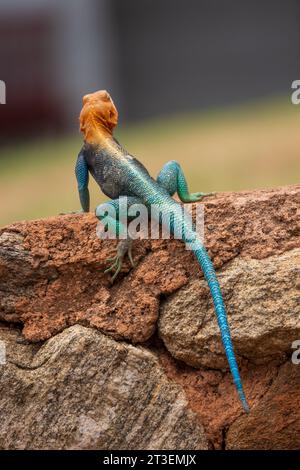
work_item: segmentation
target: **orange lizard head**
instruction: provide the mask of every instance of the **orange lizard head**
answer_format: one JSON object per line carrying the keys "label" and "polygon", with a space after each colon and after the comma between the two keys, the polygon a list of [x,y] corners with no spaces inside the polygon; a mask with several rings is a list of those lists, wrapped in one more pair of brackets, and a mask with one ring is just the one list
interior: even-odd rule
{"label": "orange lizard head", "polygon": [[83,96],[83,106],[79,117],[80,123],[80,130],[84,135],[86,141],[91,142],[97,142],[97,136],[107,134],[111,135],[114,128],[117,124],[118,120],[118,112],[108,92],[104,90],[102,90]]}

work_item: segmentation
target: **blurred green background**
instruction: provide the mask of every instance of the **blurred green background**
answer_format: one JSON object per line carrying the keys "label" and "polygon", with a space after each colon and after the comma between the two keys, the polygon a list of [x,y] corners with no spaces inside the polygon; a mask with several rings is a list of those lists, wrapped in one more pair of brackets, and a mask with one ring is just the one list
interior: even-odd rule
{"label": "blurred green background", "polygon": [[[292,82],[300,78],[300,0],[243,0],[228,0],[224,2],[212,0],[67,0],[0,0],[0,83],[6,85],[6,97],[0,96],[0,222],[2,226],[16,221],[50,216],[80,208],[73,168],[83,140],[78,130],[78,117],[82,104],[82,96],[100,89],[108,89],[119,111],[119,123],[115,135],[127,150],[143,162],[154,177],[166,161],[174,158],[182,165],[192,191],[232,191],[298,183],[300,172],[300,106],[291,104]],[[105,199],[91,179],[91,211]]]}
{"label": "blurred green background", "polygon": [[[291,105],[289,96],[249,104],[175,116],[167,119],[148,120],[138,125],[120,126],[115,135],[129,152],[141,160],[153,175],[156,175],[164,163],[171,159],[177,160],[183,167],[192,191],[226,191],[250,189],[299,183],[300,170],[300,108]],[[15,145],[7,145],[1,149],[0,176],[1,225],[20,220],[52,216],[60,212],[79,209],[79,205],[74,170],[75,159],[83,141],[78,133],[74,132],[74,136],[48,139],[40,139]],[[91,199],[91,211],[99,203],[105,199],[92,179],[90,183]]]}

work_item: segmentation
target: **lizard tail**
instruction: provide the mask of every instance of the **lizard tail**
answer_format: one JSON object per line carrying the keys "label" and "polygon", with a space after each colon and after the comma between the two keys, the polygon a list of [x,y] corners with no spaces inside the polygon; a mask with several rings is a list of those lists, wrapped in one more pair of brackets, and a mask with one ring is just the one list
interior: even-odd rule
{"label": "lizard tail", "polygon": [[226,311],[219,283],[215,271],[214,267],[205,247],[197,240],[196,245],[193,249],[195,255],[200,265],[211,292],[218,323],[220,330],[223,344],[235,385],[244,409],[247,414],[250,410],[245,396],[235,356],[229,328]]}

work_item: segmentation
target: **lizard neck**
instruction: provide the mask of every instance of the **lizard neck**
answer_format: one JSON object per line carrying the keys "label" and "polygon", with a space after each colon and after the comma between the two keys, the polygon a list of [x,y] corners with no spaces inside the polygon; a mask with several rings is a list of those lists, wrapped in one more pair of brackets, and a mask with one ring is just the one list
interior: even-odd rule
{"label": "lizard neck", "polygon": [[81,128],[84,135],[84,141],[88,144],[94,146],[101,147],[109,145],[109,143],[113,141],[113,137],[112,130],[102,122],[96,121],[93,116],[87,118]]}

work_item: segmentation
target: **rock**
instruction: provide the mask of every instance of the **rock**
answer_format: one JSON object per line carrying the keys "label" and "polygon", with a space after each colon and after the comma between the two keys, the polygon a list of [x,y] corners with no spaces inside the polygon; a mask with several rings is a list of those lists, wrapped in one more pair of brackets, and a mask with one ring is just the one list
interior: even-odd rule
{"label": "rock", "polygon": [[[72,324],[79,323],[96,328],[117,339],[126,339],[134,343],[146,341],[155,331],[159,308],[159,297],[163,294],[171,293],[186,283],[188,278],[182,265],[180,252],[186,256],[184,247],[179,241],[179,257],[172,260],[171,247],[167,248],[166,240],[158,240],[152,244],[152,251],[143,259],[147,251],[147,243],[136,241],[134,253],[137,268],[124,278],[124,274],[130,271],[129,263],[125,263],[123,271],[115,286],[111,286],[109,276],[102,273],[107,265],[106,259],[111,256],[116,247],[116,240],[101,241],[96,236],[96,218],[91,214],[61,216],[45,220],[22,222],[3,229],[0,233],[0,320],[24,324],[23,334],[31,341],[45,340]],[[165,266],[169,264],[173,265],[166,271]]]}
{"label": "rock", "polygon": [[279,369],[278,375],[267,392],[253,411],[248,417],[242,416],[236,420],[230,428],[226,437],[226,445],[227,449],[252,449],[275,450],[299,450],[300,446],[300,366],[288,362]]}
{"label": "rock", "polygon": [[[250,415],[246,416],[241,408],[224,355],[208,289],[194,255],[178,240],[137,240],[134,245],[135,269],[126,262],[113,287],[103,271],[107,266],[106,259],[114,253],[116,241],[100,241],[96,235],[96,219],[93,214],[66,215],[49,219],[16,223],[0,230],[0,335],[7,345],[8,364],[1,366],[0,387],[0,445],[4,448],[24,448],[187,449],[299,448],[299,366],[292,366],[290,360],[292,342],[299,339],[300,186],[214,195],[205,199],[205,242],[220,279],[246,394],[251,407]],[[144,344],[139,347],[114,340]]]}
{"label": "rock", "polygon": [[[195,369],[179,361],[174,360],[165,350],[161,350],[157,353],[168,377],[182,386],[188,399],[190,408],[197,413],[202,424],[203,424],[210,447],[214,449],[226,449],[226,432],[239,417],[246,417],[241,406],[229,371],[223,371],[204,368]],[[278,374],[278,365],[271,363],[264,365],[258,365],[242,363],[240,370],[243,382],[245,393],[251,409],[250,417],[254,411],[270,388],[271,385]],[[297,412],[297,403],[295,402],[291,415]],[[256,448],[254,442],[253,449]],[[238,437],[236,441],[238,444]]]}
{"label": "rock", "polygon": [[247,257],[255,259],[261,259],[300,247],[300,185],[279,188],[231,193],[221,193],[212,198],[205,199],[205,244],[214,260],[215,267],[220,267],[230,260],[237,256]]}
{"label": "rock", "polygon": [[[155,356],[150,352],[143,348],[117,342],[94,330],[76,325],[49,340],[37,351],[32,351],[34,346],[17,345],[16,340],[18,335],[8,329],[0,329],[0,337],[7,345],[7,364],[1,366],[0,385],[1,392],[0,397],[0,449],[103,449],[107,450],[124,449],[207,449],[207,443],[203,429],[197,417],[187,406],[187,401],[181,388],[167,379]],[[20,348],[29,349],[20,363]]]}
{"label": "rock", "polygon": [[[275,359],[282,360],[285,354],[291,351],[291,344],[300,337],[300,249],[294,249],[280,255],[276,255],[260,260],[238,257],[218,274],[228,313],[228,318],[236,354],[258,364],[268,363]],[[208,288],[204,280],[195,280],[170,297],[162,306],[159,324],[159,333],[166,347],[175,358],[195,367],[204,366],[214,368],[227,367],[227,361],[223,351],[220,334]]]}
{"label": "rock", "polygon": [[[44,340],[75,323],[92,326],[117,339],[124,339],[136,343],[148,340],[155,330],[159,311],[160,299],[174,292],[188,283],[190,279],[199,278],[202,274],[193,255],[180,241],[168,240],[136,241],[134,249],[134,258],[137,266],[133,271],[126,262],[117,283],[112,287],[108,275],[102,274],[107,264],[106,260],[114,251],[116,244],[113,240],[101,241],[96,236],[97,219],[92,213],[60,216],[44,220],[21,222],[3,228],[0,232],[0,320],[24,324],[23,333],[28,340],[35,341]],[[205,199],[205,243],[217,269],[237,257],[261,259],[300,247],[300,185],[280,188],[236,193],[221,193]]]}

